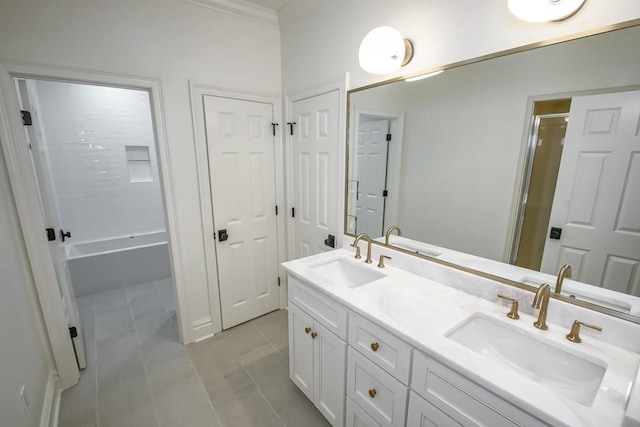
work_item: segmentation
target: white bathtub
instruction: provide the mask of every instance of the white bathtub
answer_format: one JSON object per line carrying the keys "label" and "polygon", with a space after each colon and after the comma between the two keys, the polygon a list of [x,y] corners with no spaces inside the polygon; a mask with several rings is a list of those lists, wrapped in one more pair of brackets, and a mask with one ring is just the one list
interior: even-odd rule
{"label": "white bathtub", "polygon": [[65,247],[67,263],[74,290],[77,297],[95,294],[125,286],[156,280],[171,276],[170,263],[166,231],[122,237],[112,239],[71,244]]}

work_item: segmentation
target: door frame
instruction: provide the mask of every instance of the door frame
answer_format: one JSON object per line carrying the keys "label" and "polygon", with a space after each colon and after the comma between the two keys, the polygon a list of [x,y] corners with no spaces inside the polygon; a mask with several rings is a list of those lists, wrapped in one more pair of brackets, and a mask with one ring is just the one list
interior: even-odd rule
{"label": "door frame", "polygon": [[[337,90],[339,99],[338,114],[338,139],[337,143],[338,163],[338,175],[336,191],[337,200],[336,211],[336,248],[343,247],[344,237],[345,194],[347,190],[346,173],[346,149],[347,125],[346,114],[347,96],[346,92],[349,85],[349,74],[345,73],[342,77],[322,86],[285,96],[285,117],[292,121],[293,103],[332,92]],[[286,131],[284,144],[286,167],[285,173],[286,191],[286,236],[287,248],[286,255],[288,260],[295,259],[294,232],[295,222],[290,213],[294,203],[293,180],[293,137]],[[286,279],[284,289],[287,290]]]}
{"label": "door frame", "polygon": [[63,68],[52,68],[5,62],[0,62],[0,138],[5,156],[8,172],[38,298],[61,386],[63,390],[77,383],[80,377],[57,285],[56,276],[47,242],[44,237],[45,220],[41,212],[36,180],[32,170],[28,144],[19,113],[19,102],[13,78],[40,79],[110,86],[143,90],[148,90],[155,135],[164,208],[168,232],[168,243],[177,307],[177,316],[181,343],[192,342],[182,269],[176,211],[176,203],[172,179],[169,146],[166,136],[160,80],[138,77],[126,77],[118,75]]}
{"label": "door frame", "polygon": [[[200,207],[204,236],[203,242],[204,246],[207,283],[209,298],[210,316],[199,321],[194,326],[196,342],[212,336],[222,331],[222,320],[220,290],[218,275],[216,250],[214,238],[215,228],[212,205],[212,195],[210,181],[210,170],[208,158],[203,96],[211,96],[229,98],[246,101],[259,102],[272,105],[274,122],[279,124],[276,130],[274,155],[276,203],[279,207],[285,207],[283,133],[286,127],[282,120],[280,95],[241,90],[235,90],[190,80],[191,107],[196,145],[197,172],[199,185]],[[283,291],[284,276],[280,263],[285,262],[285,214],[284,209],[280,208],[276,218],[278,254],[278,273],[281,285],[279,289],[279,308],[286,308],[287,293]]]}

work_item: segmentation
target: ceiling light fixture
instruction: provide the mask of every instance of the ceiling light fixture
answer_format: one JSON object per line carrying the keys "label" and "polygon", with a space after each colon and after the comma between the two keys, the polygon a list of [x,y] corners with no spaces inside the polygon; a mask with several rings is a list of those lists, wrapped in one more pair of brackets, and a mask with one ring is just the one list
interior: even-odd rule
{"label": "ceiling light fixture", "polygon": [[573,15],[582,7],[586,0],[508,0],[508,5],[509,9],[513,15],[522,20],[530,22],[538,22],[561,21]]}
{"label": "ceiling light fixture", "polygon": [[412,82],[432,77],[442,73],[445,70],[439,70],[437,71],[428,73],[412,77],[405,79],[406,82]]}
{"label": "ceiling light fixture", "polygon": [[362,69],[373,74],[385,74],[393,72],[410,62],[413,56],[413,45],[408,39],[404,39],[400,32],[391,27],[385,26],[374,28],[363,39],[360,45],[359,52],[359,62]]}

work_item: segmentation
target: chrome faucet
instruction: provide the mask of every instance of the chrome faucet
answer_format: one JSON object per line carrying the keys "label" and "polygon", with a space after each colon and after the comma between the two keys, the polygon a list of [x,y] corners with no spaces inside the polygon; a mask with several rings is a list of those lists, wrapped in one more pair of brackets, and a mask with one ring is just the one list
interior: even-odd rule
{"label": "chrome faucet", "polygon": [[360,250],[358,246],[359,240],[363,239],[367,241],[367,257],[365,261],[365,263],[372,263],[371,254],[372,245],[372,241],[370,237],[365,233],[362,233],[357,236],[354,241],[351,245],[352,247],[356,247],[356,255],[355,257],[359,259],[360,257]]}
{"label": "chrome faucet", "polygon": [[550,286],[547,284],[542,284],[538,289],[534,297],[531,307],[533,308],[540,309],[538,319],[534,323],[534,327],[543,330],[547,330],[548,328],[546,321],[549,300],[550,298]]}
{"label": "chrome faucet", "polygon": [[557,279],[554,291],[554,293],[559,294],[561,293],[562,286],[564,278],[571,278],[572,276],[572,269],[570,265],[566,264],[560,269]]}
{"label": "chrome faucet", "polygon": [[400,236],[401,236],[401,229],[397,226],[392,226],[386,231],[385,238],[385,244],[388,245],[389,245],[390,236],[391,234],[394,230],[397,231],[397,235]]}

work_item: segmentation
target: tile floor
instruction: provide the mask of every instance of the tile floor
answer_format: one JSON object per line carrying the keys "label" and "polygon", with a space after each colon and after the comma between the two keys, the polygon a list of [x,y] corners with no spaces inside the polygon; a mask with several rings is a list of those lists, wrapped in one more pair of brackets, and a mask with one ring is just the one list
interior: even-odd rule
{"label": "tile floor", "polygon": [[287,311],[279,310],[223,332],[208,340],[187,346],[179,344],[174,302],[170,279],[136,285],[78,299],[78,306],[84,330],[88,367],[82,373],[80,383],[62,394],[59,421],[59,427],[110,426],[177,426],[181,427],[202,426],[328,426],[326,420],[288,378]]}

